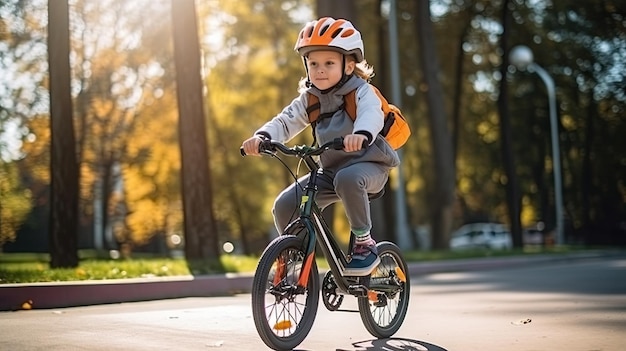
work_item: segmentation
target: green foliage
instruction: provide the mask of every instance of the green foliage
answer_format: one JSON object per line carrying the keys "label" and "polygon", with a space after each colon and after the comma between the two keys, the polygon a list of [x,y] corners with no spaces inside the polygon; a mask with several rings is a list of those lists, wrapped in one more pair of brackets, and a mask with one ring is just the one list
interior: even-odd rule
{"label": "green foliage", "polygon": [[471,249],[455,251],[442,250],[422,251],[414,251],[404,252],[404,256],[407,261],[412,262],[466,259],[479,258],[506,257],[519,256],[526,256],[550,254],[565,254],[584,250],[587,248],[572,246],[546,247],[535,246],[527,246],[521,249],[503,250],[479,249]]}
{"label": "green foliage", "polygon": [[2,251],[2,247],[6,242],[15,241],[17,231],[23,223],[31,208],[31,199],[30,190],[23,187],[19,179],[17,164],[14,162],[5,163],[3,161],[0,165],[0,252]]}
{"label": "green foliage", "polygon": [[80,262],[79,268],[71,269],[50,269],[47,262],[39,262],[5,263],[0,270],[0,276],[3,283],[52,282],[56,281],[79,280],[98,280],[131,278],[160,276],[185,275],[190,274],[184,260],[161,260],[157,259],[151,260],[145,260],[122,260],[118,261],[88,260]]}
{"label": "green foliage", "polygon": [[47,260],[47,255],[40,255],[33,260],[32,255],[14,254],[0,255],[0,284],[87,280],[98,280],[140,278],[182,276],[193,274],[216,274],[230,272],[234,273],[254,271],[258,259],[254,257],[225,255],[220,258],[220,262],[224,269],[219,269],[220,265],[216,262],[197,262],[189,265],[184,259],[151,258],[122,260],[86,259],[82,260],[76,269],[50,269]]}

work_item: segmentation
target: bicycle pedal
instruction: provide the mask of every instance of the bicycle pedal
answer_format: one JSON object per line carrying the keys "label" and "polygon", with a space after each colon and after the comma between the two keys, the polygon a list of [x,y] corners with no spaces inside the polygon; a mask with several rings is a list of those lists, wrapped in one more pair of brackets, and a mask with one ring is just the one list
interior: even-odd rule
{"label": "bicycle pedal", "polygon": [[348,292],[352,295],[356,296],[357,297],[367,297],[368,295],[368,291],[369,291],[366,286],[360,285],[350,285],[348,288]]}

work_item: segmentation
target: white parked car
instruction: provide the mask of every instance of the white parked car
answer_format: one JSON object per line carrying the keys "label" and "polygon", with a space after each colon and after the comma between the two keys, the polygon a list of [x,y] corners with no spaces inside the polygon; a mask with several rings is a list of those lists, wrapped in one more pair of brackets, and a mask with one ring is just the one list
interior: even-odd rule
{"label": "white parked car", "polygon": [[473,223],[464,225],[452,233],[450,243],[450,249],[455,250],[480,248],[497,249],[511,249],[513,245],[512,242],[512,236],[507,227],[502,224],[494,223]]}

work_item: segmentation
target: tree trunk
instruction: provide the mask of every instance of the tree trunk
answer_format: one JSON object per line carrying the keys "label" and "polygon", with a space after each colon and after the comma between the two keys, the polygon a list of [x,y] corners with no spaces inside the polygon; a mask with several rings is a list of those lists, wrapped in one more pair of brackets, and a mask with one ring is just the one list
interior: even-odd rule
{"label": "tree trunk", "polygon": [[51,159],[50,163],[51,185],[51,202],[49,236],[50,268],[72,268],[78,266],[77,243],[78,239],[78,211],[79,175],[76,157],[76,148],[73,121],[70,79],[70,70],[69,53],[70,49],[69,30],[69,6],[67,1],[56,1],[49,0],[48,5],[48,46],[50,81]]}
{"label": "tree trunk", "polygon": [[444,107],[443,93],[441,85],[438,79],[439,69],[433,28],[430,15],[430,5],[428,0],[418,0],[417,5],[417,35],[422,71],[424,75],[431,141],[433,145],[434,168],[434,184],[432,196],[432,231],[433,249],[445,249],[449,247],[449,239],[452,221],[452,212],[454,200],[455,178],[455,168],[452,151],[452,142]]}
{"label": "tree trunk", "polygon": [[341,18],[346,19],[350,21],[355,25],[357,29],[359,28],[357,24],[356,8],[354,0],[344,0],[340,1],[332,0],[317,0],[317,5],[316,9],[318,17],[323,17],[327,16],[337,18]]}
{"label": "tree trunk", "polygon": [[212,189],[209,168],[209,157],[207,147],[206,126],[203,105],[203,88],[200,65],[200,55],[195,6],[194,0],[171,0],[174,41],[174,55],[176,70],[177,92],[179,116],[179,139],[181,151],[181,177],[184,218],[185,256],[188,261],[217,261],[219,257],[219,249],[217,235],[217,228],[212,207]]}
{"label": "tree trunk", "polygon": [[453,130],[452,134],[453,152],[453,157],[454,163],[456,166],[456,161],[458,154],[458,148],[460,136],[461,124],[461,112],[464,80],[466,76],[463,71],[464,55],[463,45],[466,40],[467,35],[470,28],[470,23],[473,16],[468,16],[466,21],[463,25],[463,30],[460,35],[456,46],[456,50],[454,80],[454,89],[452,107],[453,105],[452,118],[452,126]]}
{"label": "tree trunk", "polygon": [[512,137],[509,112],[508,107],[507,69],[509,64],[508,57],[509,50],[508,45],[509,0],[504,0],[502,7],[502,19],[503,32],[501,38],[501,49],[503,53],[502,62],[500,69],[502,78],[500,82],[500,93],[498,99],[498,109],[500,120],[500,127],[502,147],[502,159],[507,180],[505,185],[511,231],[513,240],[513,246],[519,248],[523,246],[521,229],[520,212],[520,199],[518,183],[515,167],[515,159],[512,144]]}
{"label": "tree trunk", "polygon": [[592,197],[591,195],[594,189],[593,182],[594,176],[592,160],[593,147],[595,136],[595,112],[597,107],[593,96],[593,92],[590,92],[588,97],[589,103],[586,113],[585,133],[583,151],[584,153],[581,172],[582,174],[581,186],[582,192],[581,206],[583,235],[584,243],[588,244],[592,242],[591,237],[593,233],[591,229],[592,218],[591,217],[592,210],[591,201]]}

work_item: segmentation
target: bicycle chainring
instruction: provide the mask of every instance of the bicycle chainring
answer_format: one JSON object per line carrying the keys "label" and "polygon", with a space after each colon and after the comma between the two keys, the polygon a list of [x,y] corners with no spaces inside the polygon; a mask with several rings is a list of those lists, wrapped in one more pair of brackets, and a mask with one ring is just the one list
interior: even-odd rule
{"label": "bicycle chainring", "polygon": [[338,288],[333,275],[329,270],[325,275],[323,280],[322,287],[322,299],[325,307],[330,311],[337,311],[340,307],[343,301],[344,297],[343,295],[337,293],[337,288]]}

